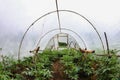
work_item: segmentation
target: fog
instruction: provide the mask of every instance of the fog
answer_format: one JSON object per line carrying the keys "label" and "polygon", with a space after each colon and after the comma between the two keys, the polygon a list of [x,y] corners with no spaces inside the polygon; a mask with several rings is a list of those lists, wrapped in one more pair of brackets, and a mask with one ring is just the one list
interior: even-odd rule
{"label": "fog", "polygon": [[[2,48],[2,51],[0,51],[0,54],[17,56],[18,51],[18,47],[20,43],[20,41],[24,33],[29,26],[30,25],[38,18],[43,15],[51,11],[57,10],[56,9],[55,0],[0,0],[0,48]],[[111,49],[120,49],[120,35],[119,37],[120,31],[120,19],[119,0],[58,0],[59,9],[71,10],[77,12],[81,14],[91,21],[93,24],[97,29],[102,37],[105,45],[105,43],[104,34],[102,33],[106,32],[108,37],[109,44]],[[99,48],[101,48],[101,44],[98,37],[96,33],[89,23],[87,21],[80,17],[72,13],[68,13],[60,12],[60,16],[62,28],[68,28],[73,30],[83,37],[87,45],[90,49],[94,49],[94,47]],[[47,16],[33,25],[32,29],[28,32],[23,43],[22,48],[22,56],[25,56],[29,54],[26,54],[29,50],[34,48],[38,41],[40,37],[46,33],[48,31],[52,29],[58,28],[58,24],[57,20],[56,13],[54,13]],[[49,37],[53,37],[54,34],[59,33],[57,32],[53,32],[41,41],[42,43],[40,44],[41,46],[51,38]],[[68,31],[63,30],[63,32],[66,32],[72,35],[75,39],[79,40],[76,35]]]}

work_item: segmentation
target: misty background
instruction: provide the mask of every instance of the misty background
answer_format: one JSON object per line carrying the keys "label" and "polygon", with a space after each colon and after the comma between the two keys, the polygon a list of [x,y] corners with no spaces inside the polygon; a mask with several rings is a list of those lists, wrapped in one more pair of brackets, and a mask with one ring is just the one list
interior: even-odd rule
{"label": "misty background", "polygon": [[[0,0],[0,48],[2,48],[2,51],[0,51],[0,54],[17,56],[18,52],[18,47],[20,43],[20,41],[24,33],[28,27],[30,25],[37,19],[41,16],[51,11],[57,10],[56,9],[55,0]],[[119,0],[58,0],[59,9],[71,10],[80,13],[92,22],[99,32],[103,40],[105,46],[104,32],[108,33],[107,34],[110,47],[110,49],[120,49],[120,19]],[[85,41],[89,49],[101,48],[101,43],[96,33],[89,23],[85,20],[79,16],[72,13],[62,12],[60,12],[61,27],[63,28],[67,28],[71,29],[79,34]],[[58,28],[57,16],[56,13],[54,13],[47,16],[40,20],[36,23],[33,26],[29,31],[26,36],[21,49],[21,55],[23,56],[27,56],[29,51],[30,50],[34,49],[38,41],[44,34],[50,30]],[[42,40],[39,46],[43,46],[43,50],[50,39],[52,37],[57,33],[60,31],[56,31],[49,34],[44,38]],[[76,39],[79,43],[81,42],[79,38],[73,33],[69,31],[64,30],[62,31],[70,34],[70,35]]]}

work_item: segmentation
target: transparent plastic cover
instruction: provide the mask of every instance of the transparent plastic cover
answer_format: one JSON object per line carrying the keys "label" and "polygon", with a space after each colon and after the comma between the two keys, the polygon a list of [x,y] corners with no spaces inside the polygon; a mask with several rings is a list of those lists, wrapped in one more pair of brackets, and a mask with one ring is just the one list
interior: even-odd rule
{"label": "transparent plastic cover", "polygon": [[[57,34],[64,33],[70,35],[69,40],[74,41],[76,42],[78,47],[84,48],[86,47],[89,49],[95,50],[99,50],[103,51],[103,47],[104,44],[105,51],[106,49],[106,42],[104,34],[104,32],[106,32],[110,49],[115,49],[120,50],[120,12],[118,9],[120,6],[118,0],[105,0],[107,1],[101,0],[98,1],[94,0],[90,1],[84,0],[85,1],[79,0],[58,0],[59,15],[60,21],[60,25],[59,27],[58,17],[58,13],[57,15],[55,0],[4,0],[0,0],[0,55],[8,55],[17,58],[19,51],[19,47],[20,49],[20,53],[21,57],[33,55],[28,52],[33,49],[37,47],[35,46],[40,46],[40,49],[43,50],[53,44],[53,39]],[[20,48],[21,39],[22,41],[23,36],[24,36],[24,38]],[[102,44],[101,39],[103,41],[103,45],[102,46]],[[60,38],[64,41],[65,39]],[[61,27],[61,32],[60,30]]]}

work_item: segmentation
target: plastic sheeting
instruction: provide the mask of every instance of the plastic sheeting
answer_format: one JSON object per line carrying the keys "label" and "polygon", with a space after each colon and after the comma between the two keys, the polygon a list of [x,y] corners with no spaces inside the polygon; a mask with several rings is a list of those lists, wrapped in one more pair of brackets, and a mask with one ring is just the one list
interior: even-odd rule
{"label": "plastic sheeting", "polygon": [[[21,39],[24,33],[31,24],[37,19],[41,16],[51,11],[55,11],[55,3],[54,1],[46,0],[42,1],[42,0],[33,1],[35,0],[30,1],[28,0],[22,0],[17,2],[14,0],[11,1],[7,0],[5,1],[1,0],[0,2],[1,6],[0,11],[0,38],[0,48],[2,48],[2,50],[0,50],[0,54],[14,56],[14,57],[18,56],[18,51]],[[120,30],[120,24],[118,24],[120,19],[120,15],[117,15],[118,12],[114,10],[118,6],[115,6],[112,8],[110,6],[113,3],[117,5],[117,3],[117,2],[112,1],[111,2],[106,9],[106,8],[102,11],[98,8],[102,5],[92,5],[85,3],[87,2],[82,2],[80,3],[80,0],[76,0],[75,3],[71,3],[75,1],[74,0],[68,1],[69,0],[64,1],[63,0],[59,1],[59,9],[68,9],[79,13],[86,17],[96,28],[101,36],[104,43],[105,48],[106,50],[106,44],[104,36],[104,34],[102,33],[106,32],[107,33],[110,49],[120,49],[120,36],[119,38]],[[60,16],[61,29],[62,28],[63,28],[62,32],[65,33],[70,34],[78,43],[78,44],[84,48],[83,44],[79,36],[84,40],[88,49],[101,49],[102,51],[102,47],[101,42],[96,32],[89,22],[80,16],[70,12],[66,12],[63,11],[59,12]],[[59,29],[58,21],[57,17],[57,13],[56,12],[46,16],[34,23],[25,36],[21,48],[21,57],[31,55],[29,51],[35,48],[39,40],[41,39],[40,43],[37,45],[41,46],[42,51],[46,46],[51,38],[60,32]],[[107,11],[104,11],[105,10],[109,9],[109,6],[112,9],[108,10],[109,14],[107,14]],[[97,9],[93,7],[97,7],[100,11],[94,11]],[[111,10],[115,12],[115,14],[111,13]],[[79,4],[81,4],[85,4],[80,6]],[[96,1],[94,3],[98,4]],[[99,4],[103,3],[101,1]],[[47,34],[45,33],[50,32]],[[78,35],[74,34],[77,33]],[[73,6],[70,5],[75,5]],[[50,30],[55,30],[53,31]]]}

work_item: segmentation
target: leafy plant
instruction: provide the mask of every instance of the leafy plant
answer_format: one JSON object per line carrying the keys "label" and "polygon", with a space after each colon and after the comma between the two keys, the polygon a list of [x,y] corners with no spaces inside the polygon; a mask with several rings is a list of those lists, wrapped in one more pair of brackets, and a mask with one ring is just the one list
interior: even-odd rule
{"label": "leafy plant", "polygon": [[96,71],[96,73],[98,76],[98,80],[118,80],[118,79],[120,76],[120,62],[118,58],[114,55],[111,56],[113,57],[106,57],[108,56],[104,57],[101,57],[100,59],[100,63],[99,67]]}
{"label": "leafy plant", "polygon": [[58,42],[59,46],[62,47],[66,47],[67,45],[67,43],[63,42]]}
{"label": "leafy plant", "polygon": [[[63,68],[58,70],[63,70],[62,76],[63,75],[64,75],[64,79],[68,80],[80,80],[80,79],[84,80],[83,77],[87,79],[88,80],[119,80],[120,76],[120,61],[118,57],[117,58],[114,51],[114,54],[110,54],[111,56],[112,57],[104,56],[100,57],[93,54],[86,54],[82,53],[77,50],[73,49],[65,49],[63,50],[58,50],[60,51],[54,50],[45,50],[41,53],[38,54],[36,58],[36,62],[34,64],[33,59],[34,56],[30,57],[26,57],[23,59],[19,61],[13,59],[9,57],[4,57],[4,60],[0,62],[0,80],[31,80],[29,79],[36,80],[50,80],[55,77],[53,74],[54,72],[53,67],[54,63],[58,62],[57,64],[62,64],[60,65],[61,67],[58,65],[57,65],[58,67],[59,68]],[[91,77],[93,77],[95,75],[96,78],[92,79]]]}

